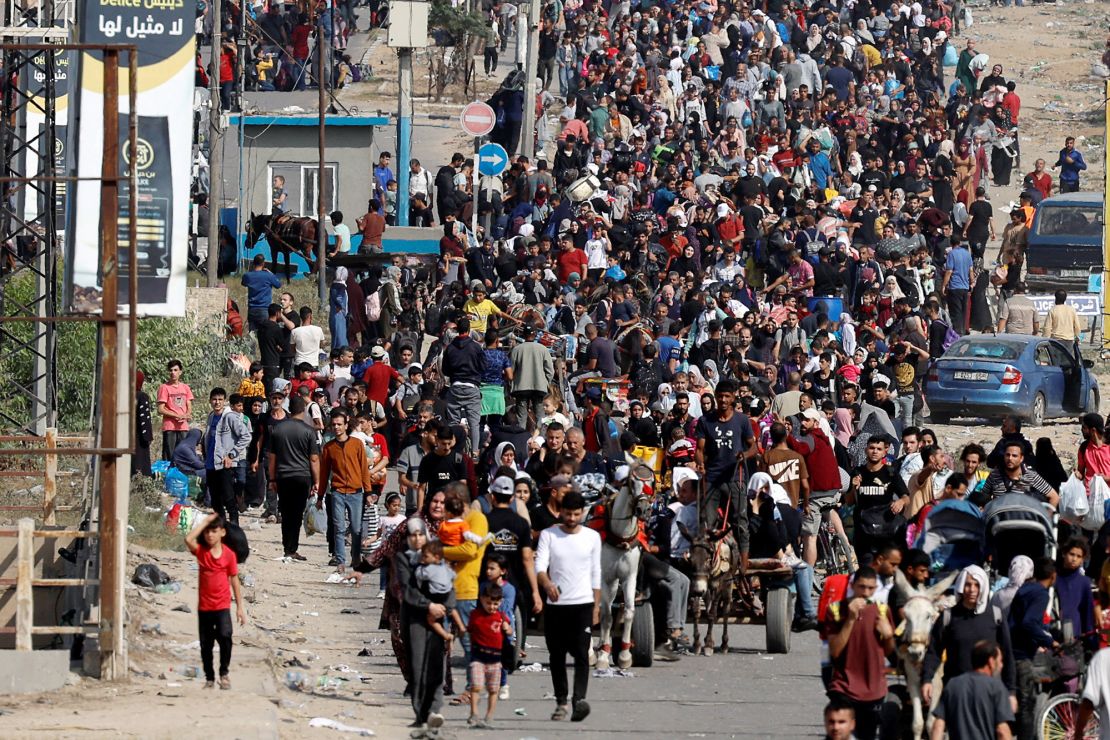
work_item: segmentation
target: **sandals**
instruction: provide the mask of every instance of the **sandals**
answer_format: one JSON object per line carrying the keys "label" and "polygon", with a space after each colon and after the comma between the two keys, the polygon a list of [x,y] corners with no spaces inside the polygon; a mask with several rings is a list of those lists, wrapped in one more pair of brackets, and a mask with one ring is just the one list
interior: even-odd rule
{"label": "sandals", "polygon": [[219,679],[219,686],[221,690],[231,690],[231,684],[230,679],[228,675],[222,675]]}
{"label": "sandals", "polygon": [[470,705],[470,699],[468,694],[463,693],[455,696],[450,700],[449,705],[454,706]]}
{"label": "sandals", "polygon": [[551,720],[556,721],[562,721],[566,719],[568,713],[568,709],[567,705],[560,704],[562,705],[558,705],[556,709],[551,716]]}

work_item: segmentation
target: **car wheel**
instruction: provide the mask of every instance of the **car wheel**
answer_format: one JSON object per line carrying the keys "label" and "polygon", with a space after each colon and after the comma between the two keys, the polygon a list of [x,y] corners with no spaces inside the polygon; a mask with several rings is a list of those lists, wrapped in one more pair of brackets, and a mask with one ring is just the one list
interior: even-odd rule
{"label": "car wheel", "polygon": [[1029,417],[1029,423],[1035,426],[1039,426],[1043,425],[1045,420],[1046,406],[1044,395],[1039,392],[1035,396]]}
{"label": "car wheel", "polygon": [[929,418],[930,424],[949,424],[952,418],[951,414],[938,411],[930,410]]}

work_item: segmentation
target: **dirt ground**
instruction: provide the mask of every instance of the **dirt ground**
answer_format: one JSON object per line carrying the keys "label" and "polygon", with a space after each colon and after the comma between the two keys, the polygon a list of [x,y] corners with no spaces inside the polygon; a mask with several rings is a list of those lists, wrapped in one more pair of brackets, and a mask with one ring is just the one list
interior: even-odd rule
{"label": "dirt ground", "polygon": [[[131,680],[113,685],[75,676],[71,687],[49,694],[0,698],[0,737],[274,737],[337,736],[333,730],[310,728],[309,721],[316,716],[372,730],[380,737],[407,737],[405,726],[411,718],[385,631],[376,629],[381,602],[376,599],[376,574],[360,588],[325,583],[327,551],[320,535],[307,539],[302,550],[310,562],[289,565],[280,561],[280,527],[244,518],[254,553],[244,568],[249,624],[236,628],[231,691],[203,691],[202,680],[181,675],[200,663],[195,637],[196,567],[185,551],[150,551],[131,546],[129,571],[144,561],[156,563],[183,585],[179,593],[160,594],[128,586]],[[1020,117],[1022,164],[1009,188],[991,189],[997,211],[1016,196],[1021,177],[1039,156],[1053,162],[1065,135],[1074,135],[1089,164],[1084,189],[1097,188],[1105,166],[1101,82],[1088,77],[1090,64],[1098,59],[1104,46],[1110,2],[1083,2],[1015,8],[975,8],[975,25],[956,41],[959,49],[968,35],[1017,82],[1023,105]],[[354,87],[343,96],[364,110],[395,107],[395,56],[382,43],[369,50],[378,81]],[[996,425],[961,424],[935,427],[943,447],[954,454],[969,441],[993,444],[998,434]],[[1068,467],[1079,441],[1078,426],[1069,421],[1026,430],[1030,439],[1049,436]],[[459,108],[417,100],[418,112],[454,115]],[[311,683],[306,691],[286,687],[286,672],[301,671]],[[483,99],[491,92],[496,81],[483,79],[479,82]],[[427,89],[418,64],[417,90]],[[1110,375],[1102,374],[1103,388],[1110,388]],[[458,145],[453,141],[444,143],[445,152]]]}

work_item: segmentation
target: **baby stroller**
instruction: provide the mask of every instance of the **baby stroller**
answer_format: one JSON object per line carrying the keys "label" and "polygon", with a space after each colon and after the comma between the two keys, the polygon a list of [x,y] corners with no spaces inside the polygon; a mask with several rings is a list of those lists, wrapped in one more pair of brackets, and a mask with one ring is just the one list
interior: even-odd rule
{"label": "baby stroller", "polygon": [[988,503],[984,510],[984,517],[986,525],[986,550],[991,559],[991,568],[997,577],[1008,573],[1010,562],[1016,555],[1025,555],[1034,560],[1043,557],[1056,558],[1055,525],[1052,518],[1041,501],[1022,493],[1009,493],[996,498]]}
{"label": "baby stroller", "polygon": [[937,503],[928,514],[914,546],[930,555],[930,570],[934,573],[943,573],[959,570],[969,565],[978,565],[984,561],[983,543],[986,525],[983,515],[975,505],[965,500],[944,500]]}

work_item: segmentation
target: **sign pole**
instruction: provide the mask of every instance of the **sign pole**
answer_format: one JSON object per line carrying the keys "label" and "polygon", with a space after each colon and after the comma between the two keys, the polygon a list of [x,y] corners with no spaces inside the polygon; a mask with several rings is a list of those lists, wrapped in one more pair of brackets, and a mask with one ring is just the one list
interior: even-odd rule
{"label": "sign pole", "polygon": [[472,174],[472,192],[473,190],[472,205],[471,230],[480,247],[481,241],[478,237],[478,222],[480,181],[479,176],[479,153],[482,137],[474,137],[474,150]]}
{"label": "sign pole", "polygon": [[209,90],[210,97],[209,106],[209,174],[210,188],[208,201],[209,215],[207,269],[207,287],[216,287],[218,283],[220,213],[223,197],[221,106],[219,91],[219,81],[222,40],[222,0],[212,0],[210,11],[213,15],[211,43]]}
{"label": "sign pole", "polygon": [[413,74],[412,63],[413,50],[409,48],[398,48],[399,69],[398,120],[397,138],[398,158],[398,186],[396,220],[397,226],[409,226],[409,190],[411,147]]}
{"label": "sign pole", "polygon": [[[1099,311],[1100,327],[1102,334],[1102,346],[1104,350],[1110,349],[1110,339],[1107,335],[1106,322],[1108,299],[1110,295],[1110,281],[1107,274],[1107,268],[1110,264],[1110,228],[1107,224],[1106,214],[1110,213],[1110,167],[1106,167],[1104,176],[1103,259],[1101,282],[1101,310]],[[1104,138],[1104,147],[1106,142],[1110,142],[1110,108],[1104,104],[1104,132],[1107,138]],[[1110,80],[1107,80],[1104,90],[1104,100],[1110,100]]]}
{"label": "sign pole", "polygon": [[[318,113],[318,161],[317,196],[317,268],[319,305],[321,310],[327,307],[325,314],[330,316],[331,308],[328,304],[328,287],[326,279],[326,265],[327,237],[325,225],[325,179],[326,175],[325,158],[326,133],[325,129],[326,119],[326,88],[331,72],[325,65],[326,44],[330,44],[330,39],[325,38],[323,25],[317,22],[317,45],[318,57],[317,61]],[[334,30],[334,15],[329,20]]]}

